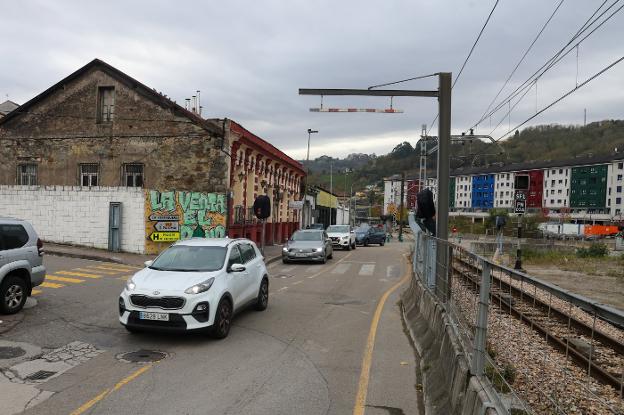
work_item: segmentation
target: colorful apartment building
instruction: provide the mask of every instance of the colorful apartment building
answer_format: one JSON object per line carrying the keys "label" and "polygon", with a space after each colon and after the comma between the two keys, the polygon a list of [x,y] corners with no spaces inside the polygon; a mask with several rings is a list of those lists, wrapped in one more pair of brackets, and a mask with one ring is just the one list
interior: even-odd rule
{"label": "colorful apartment building", "polygon": [[476,175],[472,176],[472,208],[477,209],[489,209],[494,207],[494,184],[495,178],[494,174],[484,174],[480,175]]}

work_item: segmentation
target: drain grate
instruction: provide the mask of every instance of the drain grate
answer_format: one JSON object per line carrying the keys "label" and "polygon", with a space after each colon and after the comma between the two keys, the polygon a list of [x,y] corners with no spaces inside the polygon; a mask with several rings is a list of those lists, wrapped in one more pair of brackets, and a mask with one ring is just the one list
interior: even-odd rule
{"label": "drain grate", "polygon": [[129,362],[138,363],[143,363],[156,362],[161,360],[167,357],[167,354],[163,352],[150,350],[141,349],[141,350],[125,353],[118,356],[118,359]]}
{"label": "drain grate", "polygon": [[58,372],[50,371],[40,370],[24,378],[24,380],[31,381],[36,381],[48,379],[48,378],[57,373]]}
{"label": "drain grate", "polygon": [[19,347],[0,347],[0,359],[11,359],[22,356],[27,353],[26,352],[25,350]]}

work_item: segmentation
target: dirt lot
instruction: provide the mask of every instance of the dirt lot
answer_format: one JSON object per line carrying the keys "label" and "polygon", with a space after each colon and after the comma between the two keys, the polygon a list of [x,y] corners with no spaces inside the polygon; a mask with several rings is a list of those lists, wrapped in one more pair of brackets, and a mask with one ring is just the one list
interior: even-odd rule
{"label": "dirt lot", "polygon": [[523,264],[528,274],[557,285],[565,289],[590,298],[602,303],[624,310],[624,267],[623,262],[612,260],[599,260],[574,258],[566,263],[549,265],[539,265]]}

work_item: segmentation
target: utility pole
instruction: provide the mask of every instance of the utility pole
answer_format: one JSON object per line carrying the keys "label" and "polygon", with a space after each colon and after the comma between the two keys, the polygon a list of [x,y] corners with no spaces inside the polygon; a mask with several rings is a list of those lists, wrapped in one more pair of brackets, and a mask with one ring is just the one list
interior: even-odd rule
{"label": "utility pole", "polygon": [[399,231],[398,240],[399,242],[403,242],[403,216],[404,204],[405,176],[405,172],[402,172],[401,182],[400,197],[399,220]]}
{"label": "utility pole", "polygon": [[[437,196],[438,202],[436,220],[436,236],[443,240],[447,240],[448,236],[449,185],[450,179],[450,162],[451,120],[451,73],[439,73],[439,94],[438,98],[439,106],[439,130],[437,170]],[[446,264],[446,249],[438,249],[438,255],[444,255],[444,262],[437,262]]]}
{"label": "utility pole", "polygon": [[302,228],[306,228],[307,226],[311,224],[311,206],[308,205],[307,194],[307,187],[309,171],[310,142],[311,134],[318,133],[318,130],[307,129],[308,135],[307,152],[306,161],[306,174],[304,182],[303,201],[304,201],[303,208],[303,219]]}
{"label": "utility pole", "polygon": [[333,223],[332,222],[333,215],[332,212],[333,206],[332,208],[333,192],[333,162],[330,162],[330,212],[329,210],[330,216],[329,220],[330,219],[329,223],[330,227]]}

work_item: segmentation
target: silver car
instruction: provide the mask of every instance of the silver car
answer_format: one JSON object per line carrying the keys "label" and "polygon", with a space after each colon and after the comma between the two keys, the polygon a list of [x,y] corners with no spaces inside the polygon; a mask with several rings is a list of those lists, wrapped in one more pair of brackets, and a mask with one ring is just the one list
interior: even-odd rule
{"label": "silver car", "polygon": [[333,250],[331,241],[325,231],[313,229],[300,230],[295,232],[283,248],[282,253],[282,257],[283,263],[287,263],[291,261],[315,261],[324,263],[333,257]]}
{"label": "silver car", "polygon": [[0,314],[14,314],[22,309],[26,301],[27,297],[31,295],[32,288],[41,284],[44,280],[46,271],[43,262],[43,244],[30,223],[22,220],[7,218],[0,218]]}

